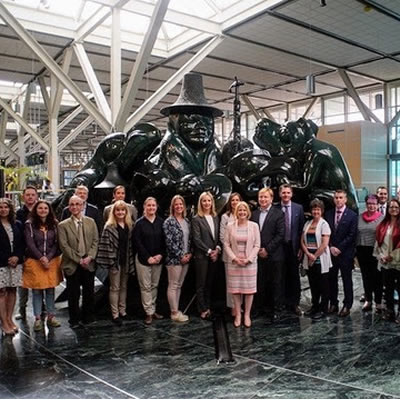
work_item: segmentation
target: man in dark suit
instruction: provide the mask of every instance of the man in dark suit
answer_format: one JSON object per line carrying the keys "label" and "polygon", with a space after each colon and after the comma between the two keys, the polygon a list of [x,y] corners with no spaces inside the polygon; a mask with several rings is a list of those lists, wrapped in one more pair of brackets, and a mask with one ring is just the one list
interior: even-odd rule
{"label": "man in dark suit", "polygon": [[333,265],[329,272],[329,279],[330,293],[329,298],[330,302],[329,313],[335,313],[339,311],[338,304],[338,273],[340,269],[344,291],[343,307],[338,315],[342,317],[348,316],[353,303],[353,293],[352,272],[354,263],[355,247],[357,235],[358,219],[357,214],[346,206],[347,196],[345,190],[335,190],[334,199],[335,208],[326,212],[325,217],[330,226],[331,230],[330,243],[329,243],[332,260]]}
{"label": "man in dark suit", "polygon": [[[82,215],[92,218],[95,221],[99,234],[102,232],[103,222],[101,214],[96,206],[89,203],[87,201],[89,193],[89,189],[84,185],[80,185],[76,187],[74,194],[79,197],[83,200],[83,206]],[[65,220],[71,216],[69,206],[64,208],[61,217],[61,221]]]}
{"label": "man in dark suit", "polygon": [[[95,258],[97,253],[99,236],[95,222],[91,217],[82,216],[83,200],[74,194],[69,200],[69,209],[71,216],[58,225],[58,233],[59,245],[62,252],[62,259],[61,266],[66,277],[68,294],[69,321],[71,328],[75,328],[79,327],[80,320],[85,324],[89,324],[94,321],[94,294]],[[82,314],[79,310],[80,288],[82,285]]]}
{"label": "man in dark suit", "polygon": [[300,247],[300,243],[304,221],[304,213],[303,206],[291,201],[293,194],[292,187],[288,184],[282,184],[279,189],[279,194],[281,201],[278,207],[284,212],[285,218],[285,236],[284,240],[285,270],[284,280],[285,284],[284,288],[285,292],[286,304],[289,310],[301,317],[302,311],[299,306],[300,300],[301,288],[299,270],[299,260],[302,254]]}
{"label": "man in dark suit", "polygon": [[284,256],[283,243],[285,232],[285,224],[283,212],[276,207],[272,207],[273,197],[273,191],[269,188],[264,188],[259,191],[258,196],[259,209],[255,210],[252,214],[251,220],[259,224],[261,237],[261,246],[258,257],[257,290],[256,301],[256,305],[259,310],[265,307],[268,315],[272,321],[278,319],[283,308],[284,300],[283,272],[284,268]]}
{"label": "man in dark suit", "polygon": [[376,195],[378,196],[378,202],[379,200],[378,207],[378,211],[382,213],[381,214],[385,215],[386,213],[388,198],[388,191],[386,187],[384,186],[379,186],[376,191]]}

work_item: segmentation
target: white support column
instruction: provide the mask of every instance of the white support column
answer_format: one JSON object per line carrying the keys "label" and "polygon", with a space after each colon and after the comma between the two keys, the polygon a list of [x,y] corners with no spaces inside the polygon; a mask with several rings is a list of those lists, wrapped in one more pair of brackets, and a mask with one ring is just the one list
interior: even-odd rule
{"label": "white support column", "polygon": [[110,78],[111,88],[111,104],[112,124],[115,126],[116,119],[121,106],[121,90],[122,86],[121,81],[121,41],[120,18],[120,8],[114,8],[112,12],[112,25],[111,52]]}
{"label": "white support column", "polygon": [[4,158],[4,154],[7,150],[5,146],[6,129],[7,125],[8,114],[4,111],[3,110],[0,114],[0,158]]}
{"label": "white support column", "polygon": [[110,134],[111,128],[111,111],[106,98],[103,92],[96,75],[85,50],[82,43],[74,43],[73,47],[82,69],[93,94],[97,105],[100,110],[110,124],[110,130],[105,132]]}
{"label": "white support column", "polygon": [[157,36],[168,8],[169,0],[158,0],[157,4],[155,5],[148,29],[145,36],[139,53],[137,57],[127,85],[125,91],[121,106],[115,124],[116,130],[119,131],[123,129],[125,125],[135,100],[138,89],[143,78],[146,66],[151,55],[151,51],[157,38]]}
{"label": "white support column", "polygon": [[51,97],[53,100],[53,106],[52,111],[49,115],[49,138],[50,150],[48,156],[48,174],[50,179],[54,185],[57,191],[60,187],[60,168],[59,163],[58,140],[58,112],[60,106],[55,103],[59,100],[56,97],[59,91],[56,77],[52,73],[51,78]]}
{"label": "white support column", "polygon": [[12,118],[25,129],[25,131],[29,133],[46,151],[49,151],[49,146],[24,119],[11,108],[6,101],[0,98],[0,106],[3,107]]}
{"label": "white support column", "polygon": [[59,144],[58,147],[58,151],[60,152],[70,143],[85,129],[93,122],[93,117],[89,116],[80,124],[74,129],[70,131],[70,134],[63,139]]}
{"label": "white support column", "polygon": [[168,92],[180,82],[184,75],[189,72],[194,68],[211,52],[224,40],[224,36],[215,36],[207,43],[187,62],[174,74],[150,97],[135,111],[127,121],[123,132],[127,132],[149,112]]}
{"label": "white support column", "polygon": [[314,97],[302,116],[302,118],[307,119],[309,115],[314,107],[320,99],[320,97]]}
{"label": "white support column", "polygon": [[51,110],[51,105],[48,92],[47,91],[46,84],[43,76],[39,76],[41,77],[38,77],[38,81],[40,88],[44,104],[48,113],[49,114]]}
{"label": "white support column", "polygon": [[374,113],[366,106],[359,96],[349,77],[347,73],[344,69],[338,68],[338,72],[342,79],[347,89],[350,96],[353,100],[357,106],[364,119],[370,122],[373,118],[376,122],[381,123],[378,117],[376,117]]}
{"label": "white support column", "polygon": [[251,102],[247,95],[242,94],[241,96],[244,102],[249,109],[250,111],[256,119],[257,121],[262,118],[254,106]]}
{"label": "white support column", "polygon": [[8,10],[2,2],[0,2],[0,16],[8,26],[29,48],[39,59],[50,72],[54,74],[71,94],[85,109],[96,121],[101,128],[106,132],[111,131],[111,124],[103,115],[84,95],[77,85],[72,80],[58,65],[54,60],[33,37]]}
{"label": "white support column", "polygon": [[[54,115],[58,115],[61,104],[64,88],[64,87],[57,79],[55,87],[55,93],[52,87],[53,92],[51,100],[51,107],[49,110],[49,117],[50,119],[50,114]],[[73,51],[71,47],[68,47],[64,52],[64,56],[62,65],[62,69],[64,73],[68,74],[72,58]]]}

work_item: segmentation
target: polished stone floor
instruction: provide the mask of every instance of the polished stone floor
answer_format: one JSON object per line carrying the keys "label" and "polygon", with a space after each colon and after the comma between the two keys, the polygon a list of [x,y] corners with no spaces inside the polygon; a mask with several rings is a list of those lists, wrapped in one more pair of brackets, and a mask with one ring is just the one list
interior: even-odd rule
{"label": "polished stone floor", "polygon": [[[400,398],[400,326],[382,320],[373,313],[362,313],[360,304],[357,300],[349,317],[341,319],[335,316],[317,322],[305,317],[288,316],[269,326],[262,317],[254,319],[252,329],[235,328],[228,322],[229,337],[234,359],[232,364],[216,364],[212,323],[192,315],[189,323],[178,325],[165,318],[146,327],[139,316],[135,316],[122,327],[117,327],[104,318],[89,328],[72,330],[67,325],[67,312],[64,302],[58,305],[62,327],[38,333],[32,331],[32,320],[20,324],[21,330],[14,338],[3,338],[1,342],[0,371],[0,398],[237,398]],[[360,275],[356,272],[354,276],[356,284],[356,299],[360,294]],[[302,304],[305,308],[309,303],[309,290],[303,292]]]}

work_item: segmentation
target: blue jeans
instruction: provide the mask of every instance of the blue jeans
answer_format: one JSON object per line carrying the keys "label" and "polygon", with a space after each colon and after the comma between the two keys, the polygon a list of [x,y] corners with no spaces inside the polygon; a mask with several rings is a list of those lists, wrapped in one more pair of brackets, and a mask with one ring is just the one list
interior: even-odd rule
{"label": "blue jeans", "polygon": [[47,289],[32,289],[32,293],[33,311],[35,317],[39,319],[42,311],[43,293],[45,296],[45,302],[47,311],[49,315],[55,315],[55,288],[49,288]]}

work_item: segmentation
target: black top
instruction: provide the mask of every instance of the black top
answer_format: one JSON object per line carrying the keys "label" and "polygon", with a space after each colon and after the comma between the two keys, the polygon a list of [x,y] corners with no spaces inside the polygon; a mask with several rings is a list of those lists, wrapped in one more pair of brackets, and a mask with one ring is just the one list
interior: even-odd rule
{"label": "black top", "polygon": [[133,236],[134,246],[137,251],[138,258],[141,264],[148,265],[148,258],[160,254],[164,257],[165,253],[165,241],[163,229],[163,219],[158,216],[157,215],[153,223],[149,221],[146,217],[142,217],[137,220],[133,232]]}
{"label": "black top", "polygon": [[17,210],[16,215],[16,219],[22,223],[23,225],[27,221],[30,211],[25,204],[22,207]]}
{"label": "black top", "polygon": [[23,225],[19,222],[21,221],[17,221],[11,225],[13,232],[14,239],[13,240],[13,251],[11,251],[11,247],[10,243],[9,238],[5,229],[0,222],[0,249],[1,247],[0,256],[0,268],[7,267],[8,265],[8,258],[13,256],[17,256],[19,264],[23,262],[23,257],[25,249],[25,245],[23,231]]}
{"label": "black top", "polygon": [[126,225],[123,229],[118,223],[117,226],[119,241],[119,254],[118,259],[119,257],[118,263],[121,268],[125,268],[126,266],[128,247],[129,229]]}

